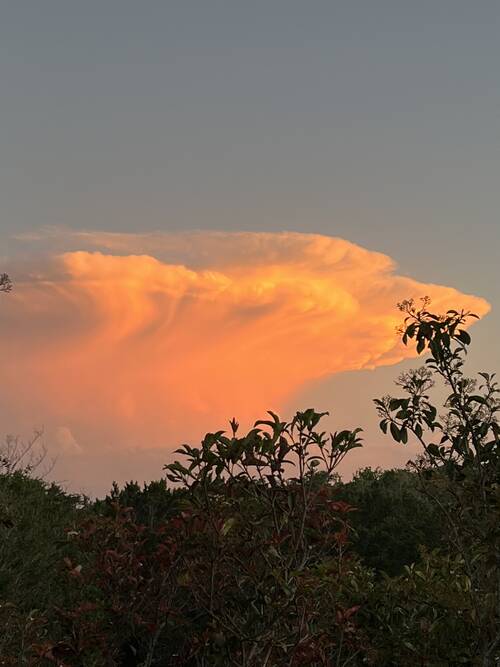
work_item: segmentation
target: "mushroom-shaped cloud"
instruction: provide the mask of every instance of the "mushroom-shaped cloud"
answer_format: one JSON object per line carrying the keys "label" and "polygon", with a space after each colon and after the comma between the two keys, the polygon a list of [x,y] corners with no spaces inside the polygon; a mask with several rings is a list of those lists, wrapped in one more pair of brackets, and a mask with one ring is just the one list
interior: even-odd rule
{"label": "mushroom-shaped cloud", "polygon": [[397,363],[415,352],[401,345],[395,331],[402,318],[395,305],[404,298],[430,296],[434,311],[465,308],[483,316],[490,308],[483,299],[461,293],[452,288],[419,282],[397,274],[392,259],[339,238],[295,233],[237,233],[210,232],[141,234],[67,233],[46,232],[44,252],[16,269],[16,291],[1,303],[0,358],[4,387],[3,410],[21,416],[26,424],[67,424],[82,445],[91,441],[150,448],[188,438],[217,427],[233,415],[247,421],[260,416],[267,409],[278,409],[306,382],[343,371]]}

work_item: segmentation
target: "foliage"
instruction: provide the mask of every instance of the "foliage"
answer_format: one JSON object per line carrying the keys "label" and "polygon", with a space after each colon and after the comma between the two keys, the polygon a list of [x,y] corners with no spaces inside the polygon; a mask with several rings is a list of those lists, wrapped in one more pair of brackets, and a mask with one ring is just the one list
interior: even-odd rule
{"label": "foliage", "polygon": [[[470,314],[452,310],[440,317],[429,312],[427,300],[419,311],[411,301],[400,305],[407,318],[401,334],[405,343],[416,341],[418,351],[431,354],[424,367],[401,376],[397,382],[405,396],[376,400],[382,430],[403,444],[416,437],[424,454],[405,470],[361,470],[345,485],[337,474],[338,463],[360,444],[359,429],[328,434],[320,430],[323,414],[308,408],[286,423],[273,413],[240,436],[237,422],[230,421],[230,430],[207,434],[198,448],[185,445],[177,452],[182,458],[166,466],[166,478],[141,486],[132,481],[120,489],[115,483],[107,498],[91,503],[34,477],[37,461],[20,441],[11,440],[0,464],[0,656],[0,664],[67,667],[158,666],[334,666],[493,665],[500,656],[499,463],[498,399],[494,376],[482,373],[478,382],[463,375],[465,355],[470,339],[464,327]],[[430,396],[436,382],[443,381],[449,393],[440,415]]]}
{"label": "foliage", "polygon": [[62,603],[65,594],[61,587],[60,566],[69,549],[66,533],[75,519],[78,508],[82,508],[80,498],[64,492],[58,487],[30,477],[25,472],[18,471],[8,474],[0,474],[0,626],[10,629],[0,635],[0,656],[6,659],[12,647],[17,651],[12,664],[22,664],[19,653],[28,649],[30,637],[34,638],[44,631],[46,624],[42,613],[52,606]]}
{"label": "foliage", "polygon": [[402,573],[405,565],[410,565],[420,559],[420,547],[424,545],[430,549],[437,548],[442,542],[442,517],[434,502],[423,493],[418,476],[411,470],[375,470],[364,468],[356,473],[351,481],[343,485],[340,491],[340,496],[356,509],[349,518],[353,529],[352,547],[361,558],[364,564],[380,573],[384,572],[392,576]]}
{"label": "foliage", "polygon": [[402,575],[395,577],[385,576],[372,587],[365,607],[366,617],[362,620],[369,630],[373,664],[398,667],[454,665],[464,664],[468,665],[479,664],[477,650],[472,640],[475,620],[471,594],[471,584],[462,557],[435,551],[429,552],[423,550],[419,563],[405,567]]}
{"label": "foliage", "polygon": [[[399,382],[407,396],[403,398],[387,398],[376,401],[383,432],[388,430],[396,441],[406,443],[410,433],[422,444],[424,455],[414,466],[422,477],[424,490],[439,506],[444,516],[450,553],[462,559],[470,585],[470,597],[474,610],[471,623],[472,650],[483,660],[482,665],[491,665],[500,650],[500,428],[496,417],[500,407],[498,399],[499,390],[493,374],[479,373],[480,380],[468,378],[464,372],[465,356],[471,339],[464,327],[468,319],[476,316],[468,312],[451,310],[441,317],[427,311],[428,301],[424,300],[419,310],[412,301],[403,302],[400,307],[406,316],[402,334],[404,344],[416,339],[418,353],[427,350],[430,354],[425,367],[402,377]],[[441,380],[449,390],[444,406],[445,413],[440,417],[428,394],[436,380]]]}
{"label": "foliage", "polygon": [[[364,637],[354,621],[363,593],[354,583],[357,563],[346,556],[349,505],[335,498],[336,489],[327,483],[339,461],[349,450],[360,445],[356,430],[327,435],[314,430],[323,415],[309,410],[285,424],[274,414],[242,437],[237,437],[237,424],[232,421],[232,438],[220,432],[207,435],[200,449],[183,446],[189,465],[176,462],[167,466],[169,479],[185,484],[176,515],[167,506],[163,520],[139,524],[131,508],[125,508],[109,499],[107,509],[114,507],[114,517],[107,511],[85,522],[77,531],[78,557],[67,561],[68,573],[78,591],[70,607],[59,611],[62,634],[56,641],[42,643],[38,655],[70,665],[91,664],[101,654],[108,664],[122,664],[128,655],[134,655],[135,664],[186,664],[199,665],[330,664],[334,658],[340,666],[361,652]],[[138,485],[127,485],[122,497],[132,499],[143,512]],[[285,476],[285,468],[296,462],[296,476]],[[322,474],[315,472],[319,460],[326,466]],[[112,496],[122,495],[115,486]]]}
{"label": "foliage", "polygon": [[12,287],[12,283],[9,277],[6,273],[2,273],[1,275],[0,273],[0,292],[4,292],[5,293],[11,291]]}
{"label": "foliage", "polygon": [[116,505],[132,509],[137,522],[152,528],[179,514],[185,494],[182,489],[169,489],[166,479],[160,479],[143,484],[142,489],[137,482],[127,482],[121,490],[114,482],[111,491],[103,500],[97,500],[94,504],[93,508],[96,513],[108,517],[116,515]]}
{"label": "foliage", "polygon": [[[336,489],[328,484],[339,462],[352,449],[360,446],[358,431],[343,431],[329,435],[315,430],[323,415],[307,409],[288,423],[280,421],[277,415],[269,412],[271,419],[256,422],[255,428],[243,437],[237,437],[238,426],[233,420],[230,438],[222,432],[207,435],[200,450],[185,446],[179,451],[186,456],[187,466],[177,462],[167,466],[169,480],[183,483],[191,492],[191,520],[198,522],[197,536],[200,550],[188,564],[190,589],[209,633],[207,638],[212,664],[262,665],[267,664],[330,664],[334,658],[340,664],[358,652],[355,639],[360,640],[353,618],[358,607],[349,588],[349,573],[353,566],[346,554],[349,506],[336,498]],[[287,467],[295,476],[286,475]]]}
{"label": "foliage", "polygon": [[47,451],[43,443],[42,438],[43,432],[38,430],[34,432],[33,436],[26,441],[21,440],[18,436],[7,435],[4,441],[0,446],[0,474],[11,474],[15,472],[21,472],[27,476],[42,479],[53,469],[54,461],[46,463]]}
{"label": "foliage", "polygon": [[[167,526],[151,529],[135,521],[131,510],[116,505],[114,517],[91,516],[78,526],[72,537],[76,549],[73,557],[65,559],[66,578],[71,595],[65,607],[56,609],[59,625],[59,635],[36,646],[38,656],[60,665],[97,665],[150,664],[157,651],[161,648],[163,660],[173,660],[180,644],[183,625],[174,609],[179,600],[173,601],[178,589],[178,557],[176,539]],[[164,641],[166,633],[169,639],[167,647]]]}

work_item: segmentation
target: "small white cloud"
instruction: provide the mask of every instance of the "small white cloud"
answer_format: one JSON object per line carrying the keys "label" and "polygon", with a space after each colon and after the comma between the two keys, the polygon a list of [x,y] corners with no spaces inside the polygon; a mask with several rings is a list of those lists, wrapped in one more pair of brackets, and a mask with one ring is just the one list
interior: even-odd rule
{"label": "small white cloud", "polygon": [[83,453],[83,449],[82,448],[75,438],[69,427],[65,426],[56,426],[54,434],[54,446],[58,453],[65,454],[79,455]]}

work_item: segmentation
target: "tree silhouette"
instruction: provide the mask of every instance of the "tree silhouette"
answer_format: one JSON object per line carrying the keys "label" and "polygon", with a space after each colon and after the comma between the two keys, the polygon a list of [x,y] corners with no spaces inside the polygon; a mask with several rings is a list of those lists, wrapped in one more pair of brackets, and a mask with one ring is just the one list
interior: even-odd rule
{"label": "tree silhouette", "polygon": [[[395,441],[406,444],[410,434],[422,445],[424,455],[412,465],[422,478],[427,495],[436,503],[443,515],[450,552],[459,558],[463,568],[471,603],[470,635],[475,657],[481,657],[483,667],[495,664],[500,645],[500,498],[499,490],[500,470],[500,425],[497,417],[500,412],[500,388],[493,374],[482,372],[475,378],[467,377],[464,367],[471,339],[464,327],[470,318],[478,318],[475,314],[465,311],[448,310],[442,317],[428,311],[429,300],[424,298],[422,307],[418,308],[412,300],[402,302],[399,307],[406,316],[401,332],[403,344],[415,339],[417,352],[429,354],[423,367],[401,375],[397,383],[407,395],[403,398],[386,397],[375,402],[381,420],[380,427],[385,433],[389,432]],[[438,414],[438,409],[431,401],[430,393],[436,381],[441,381],[450,393],[442,406],[444,414]]]}
{"label": "tree silhouette", "polygon": [[12,283],[9,277],[6,273],[2,273],[4,274],[0,274],[0,292],[7,292],[11,291],[12,287]]}

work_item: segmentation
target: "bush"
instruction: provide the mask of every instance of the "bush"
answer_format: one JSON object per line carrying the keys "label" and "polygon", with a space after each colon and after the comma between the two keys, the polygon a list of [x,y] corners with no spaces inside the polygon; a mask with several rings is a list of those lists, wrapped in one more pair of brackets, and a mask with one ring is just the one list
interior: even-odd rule
{"label": "bush", "polygon": [[45,611],[54,605],[63,604],[65,600],[65,592],[60,573],[63,560],[71,551],[66,532],[75,522],[82,501],[78,496],[67,494],[58,487],[30,477],[20,470],[10,474],[0,474],[0,614],[2,626],[9,630],[0,634],[0,656],[6,660],[9,655],[14,656],[12,664],[24,664],[20,661],[29,646],[29,641],[46,629]]}
{"label": "bush", "polygon": [[[359,429],[327,434],[319,429],[323,415],[309,408],[286,423],[272,413],[242,436],[234,419],[229,432],[208,433],[199,447],[182,446],[179,460],[166,466],[166,479],[139,487],[133,481],[92,504],[31,476],[30,469],[4,466],[0,481],[0,608],[0,664],[72,667],[237,665],[247,667],[360,665],[429,666],[469,664],[492,667],[500,656],[500,428],[497,423],[498,389],[493,376],[482,372],[479,382],[466,377],[463,370],[469,336],[463,327],[469,314],[452,311],[441,317],[406,302],[400,306],[407,317],[402,333],[405,343],[415,339],[418,351],[431,353],[425,367],[401,376],[398,383],[405,396],[376,400],[382,430],[404,445],[411,436],[421,443],[424,454],[405,471],[362,470],[347,484],[341,484],[336,470],[340,460],[360,444]],[[435,381],[441,379],[450,390],[441,416],[429,397]]]}
{"label": "bush", "polygon": [[[389,430],[395,441],[405,444],[410,434],[422,444],[423,456],[413,464],[422,481],[422,489],[441,511],[446,532],[446,547],[451,557],[460,559],[469,582],[469,596],[474,612],[470,617],[470,631],[467,636],[473,653],[485,666],[492,665],[500,653],[500,429],[497,418],[500,409],[499,390],[494,374],[480,373],[478,378],[469,378],[464,371],[466,355],[471,339],[464,327],[473,314],[451,310],[441,317],[426,310],[429,302],[425,300],[419,310],[412,301],[403,302],[400,307],[407,317],[401,332],[404,344],[416,339],[418,352],[430,352],[425,366],[402,376],[397,384],[406,392],[403,398],[388,397],[375,401],[381,419],[380,426],[385,433]],[[444,413],[440,415],[430,399],[430,393],[436,381],[442,382],[449,392],[444,404]]]}
{"label": "bush", "polygon": [[442,544],[443,520],[438,507],[423,492],[418,474],[410,470],[388,470],[384,471],[365,468],[356,473],[351,482],[344,484],[341,490],[341,496],[357,510],[349,517],[353,528],[352,546],[365,565],[377,571],[394,576],[402,573],[405,565],[409,565],[419,560],[421,545],[433,550]]}
{"label": "bush", "polygon": [[[293,665],[330,664],[334,658],[340,666],[362,651],[363,635],[354,621],[363,595],[354,575],[360,567],[347,553],[349,505],[336,498],[336,488],[328,483],[340,459],[360,444],[356,432],[345,431],[327,436],[314,430],[323,415],[308,410],[286,424],[274,414],[243,437],[237,437],[237,426],[233,421],[231,438],[221,432],[206,435],[201,448],[183,447],[187,463],[176,462],[167,466],[167,477],[184,487],[178,514],[157,522],[138,523],[134,511],[109,501],[106,508],[114,507],[115,515],[95,517],[81,526],[75,539],[80,552],[77,560],[67,562],[76,595],[73,605],[60,613],[64,636],[38,649],[46,659],[63,656],[68,665],[91,664],[102,654],[102,664],[123,664],[127,656],[133,656],[134,664],[232,664],[255,665],[284,663]],[[128,484],[123,495],[115,488],[114,497],[127,497],[143,509],[138,488]],[[285,468],[295,466],[296,477],[285,476]],[[323,474],[315,473],[319,459],[326,465]]]}

